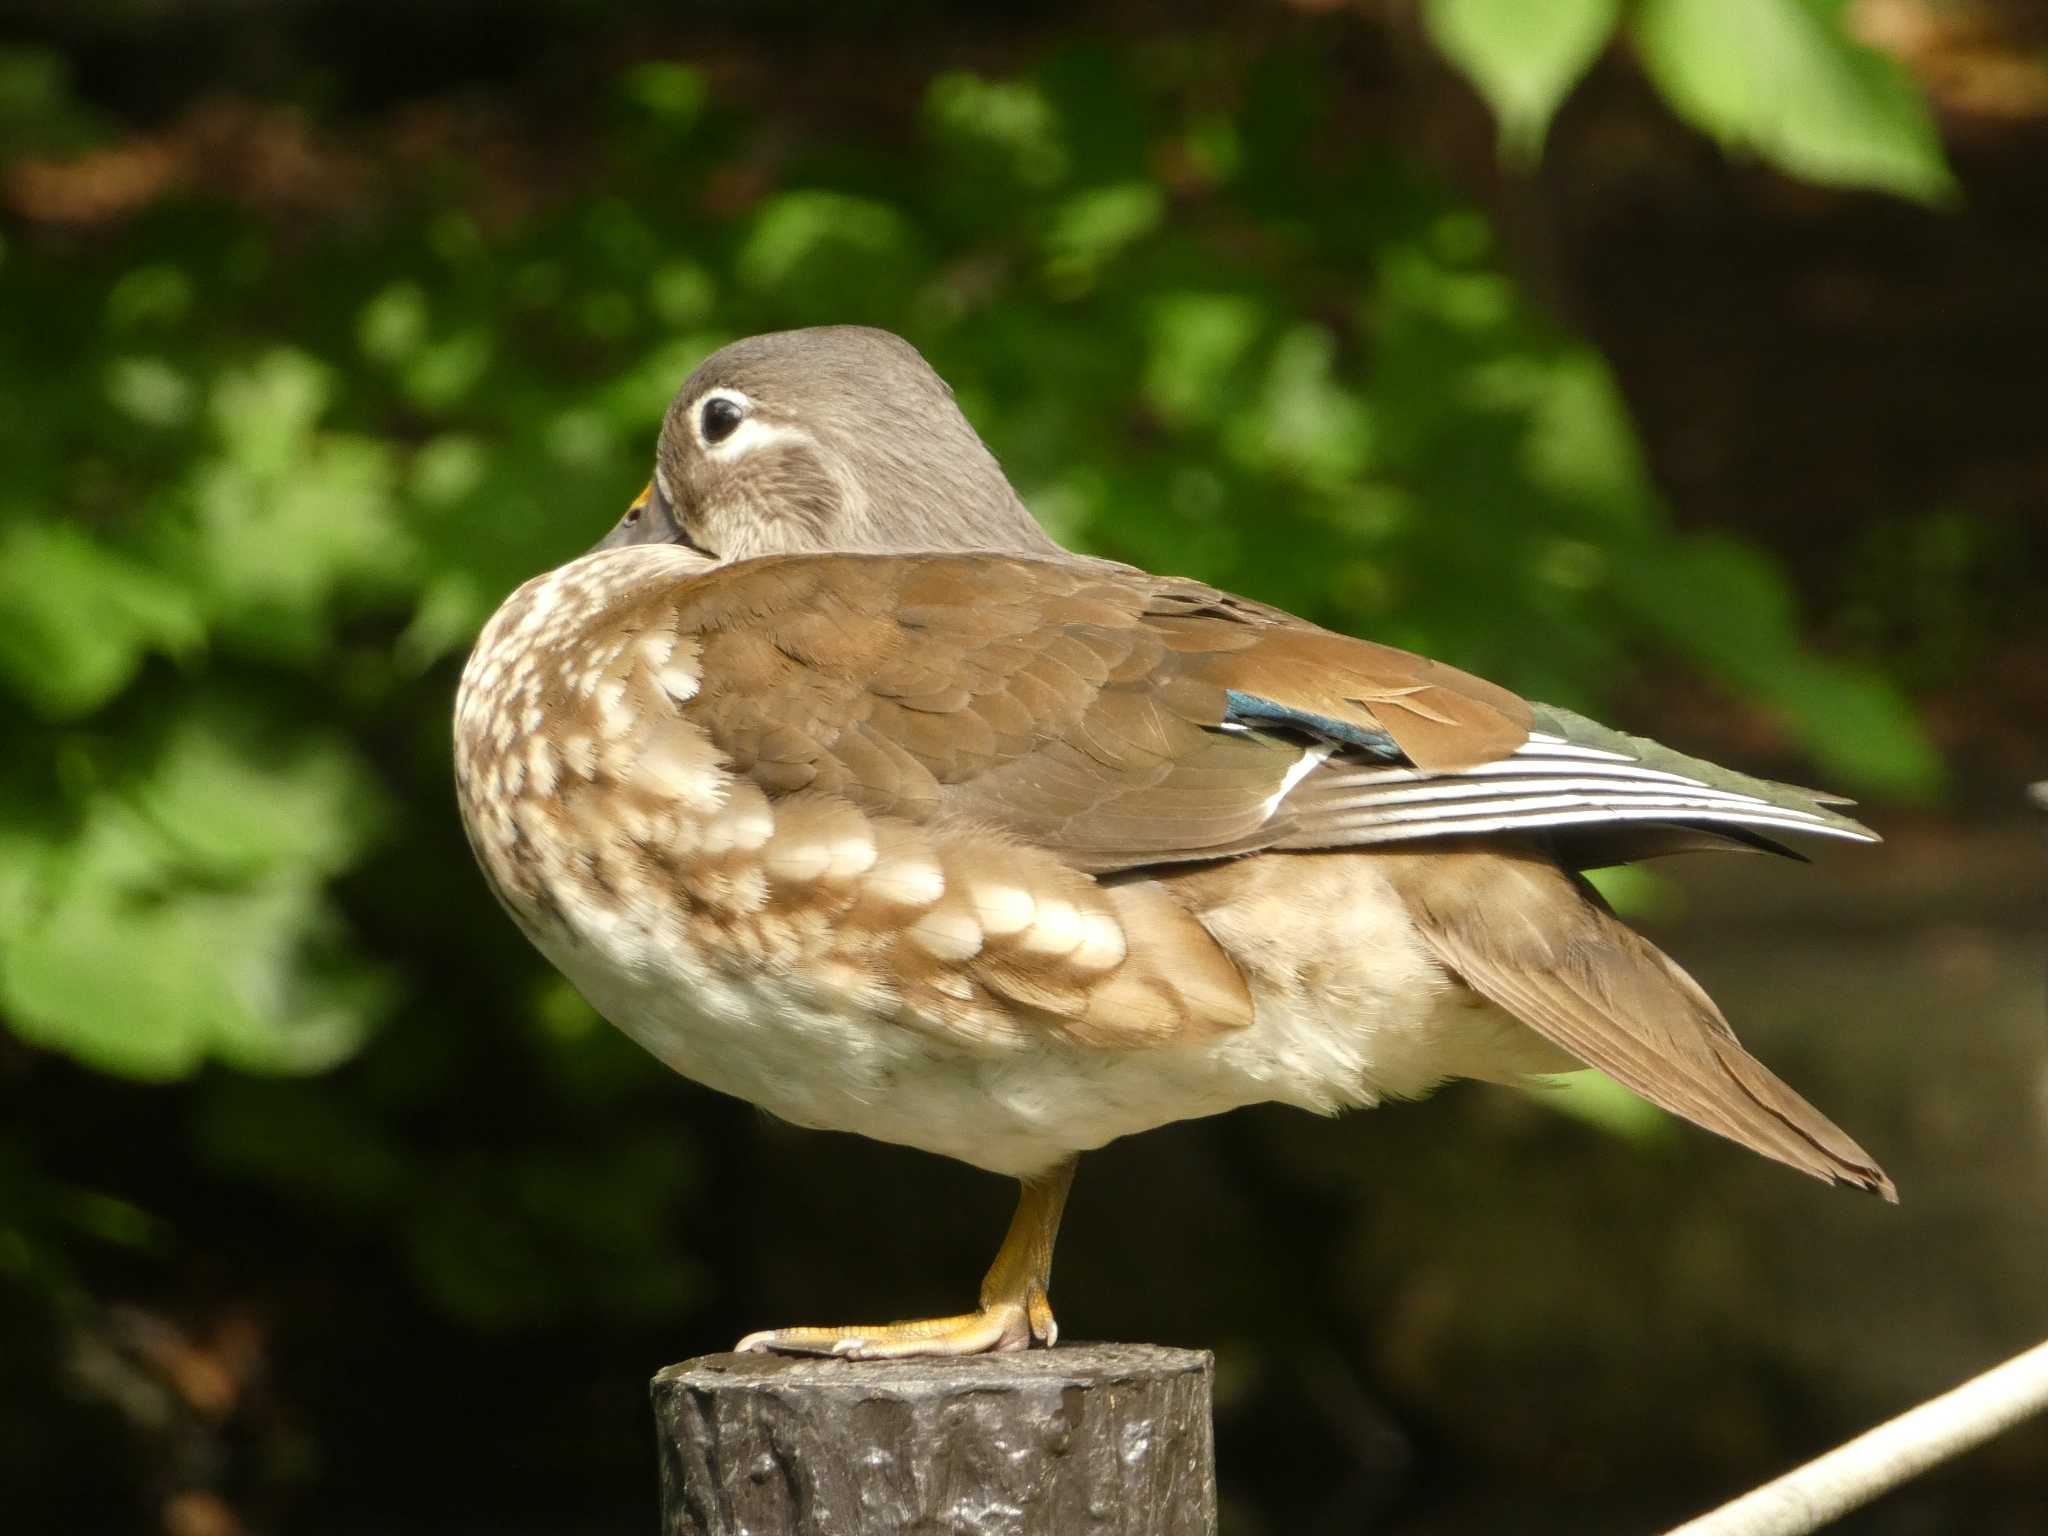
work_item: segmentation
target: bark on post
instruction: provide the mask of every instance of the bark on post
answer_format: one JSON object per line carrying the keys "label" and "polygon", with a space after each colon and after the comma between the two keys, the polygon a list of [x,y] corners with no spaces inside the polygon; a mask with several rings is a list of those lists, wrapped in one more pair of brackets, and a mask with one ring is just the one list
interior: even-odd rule
{"label": "bark on post", "polygon": [[716,1354],[666,1368],[651,1383],[659,1441],[664,1536],[1110,1536],[1214,1536],[1215,1501],[1209,1353],[1139,1345],[1089,1344],[949,1361],[856,1362],[757,1355]]}

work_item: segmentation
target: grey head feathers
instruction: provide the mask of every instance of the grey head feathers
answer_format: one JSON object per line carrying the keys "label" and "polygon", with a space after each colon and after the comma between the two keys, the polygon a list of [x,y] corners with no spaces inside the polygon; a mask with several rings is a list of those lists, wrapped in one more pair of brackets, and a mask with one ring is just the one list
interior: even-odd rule
{"label": "grey head feathers", "polygon": [[653,522],[665,515],[683,539],[723,559],[820,551],[1006,550],[1056,557],[1062,553],[1038,526],[942,380],[912,345],[887,331],[857,326],[832,326],[764,334],[736,342],[709,356],[685,382],[666,415],[657,453]]}

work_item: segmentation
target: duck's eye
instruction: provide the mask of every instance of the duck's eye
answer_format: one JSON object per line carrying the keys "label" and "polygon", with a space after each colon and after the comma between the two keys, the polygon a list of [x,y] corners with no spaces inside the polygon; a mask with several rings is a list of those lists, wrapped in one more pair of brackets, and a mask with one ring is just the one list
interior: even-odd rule
{"label": "duck's eye", "polygon": [[704,402],[700,410],[700,429],[703,440],[708,444],[717,444],[731,435],[744,418],[743,409],[738,403],[724,396],[714,396]]}

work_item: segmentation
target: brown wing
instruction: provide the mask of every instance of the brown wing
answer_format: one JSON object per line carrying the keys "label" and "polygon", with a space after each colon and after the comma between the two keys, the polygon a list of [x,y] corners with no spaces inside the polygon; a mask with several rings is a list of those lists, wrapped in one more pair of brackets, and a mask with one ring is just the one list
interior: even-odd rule
{"label": "brown wing", "polygon": [[1849,1182],[1895,1202],[1894,1185],[1866,1151],[1744,1049],[1711,999],[1678,965],[1607,912],[1582,879],[1537,856],[1463,852],[1448,856],[1415,853],[1388,857],[1384,866],[1425,940],[1469,987],[1580,1059],[1676,1115],[1824,1180]]}
{"label": "brown wing", "polygon": [[1371,766],[1450,772],[1509,754],[1528,737],[1529,707],[1510,693],[1454,669],[1383,646],[1336,635],[1193,583],[1086,564],[978,557],[822,557],[759,559],[710,574],[680,597],[678,624],[701,635],[705,687],[689,710],[739,768],[772,793],[814,788],[894,816],[974,818],[1095,871],[1229,855],[1313,838],[1286,801],[1296,784],[1334,752]]}

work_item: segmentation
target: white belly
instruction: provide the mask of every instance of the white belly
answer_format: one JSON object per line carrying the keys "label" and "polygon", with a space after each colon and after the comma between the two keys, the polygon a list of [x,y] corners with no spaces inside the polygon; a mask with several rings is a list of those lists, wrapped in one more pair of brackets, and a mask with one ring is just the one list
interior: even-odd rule
{"label": "white belly", "polygon": [[[1359,897],[1354,873],[1348,906],[1284,929],[1299,942],[1344,944],[1320,975],[1305,976],[1293,956],[1238,948],[1258,1004],[1250,1027],[1185,1045],[1107,1051],[1041,1035],[968,1042],[920,1029],[791,975],[732,971],[609,909],[566,907],[563,914],[579,938],[538,930],[534,940],[604,1017],[680,1074],[806,1127],[847,1131],[944,1155],[995,1172],[1024,1177],[1121,1136],[1258,1102],[1279,1101],[1323,1113],[1426,1093],[1450,1076],[1504,1079],[1576,1066],[1515,1021],[1448,980],[1414,941],[1402,912]],[[1203,916],[1228,944],[1232,927],[1260,914],[1232,908]]]}

